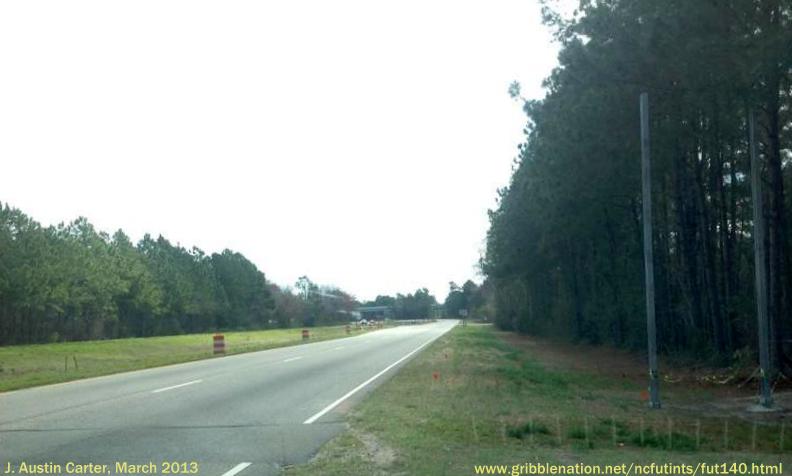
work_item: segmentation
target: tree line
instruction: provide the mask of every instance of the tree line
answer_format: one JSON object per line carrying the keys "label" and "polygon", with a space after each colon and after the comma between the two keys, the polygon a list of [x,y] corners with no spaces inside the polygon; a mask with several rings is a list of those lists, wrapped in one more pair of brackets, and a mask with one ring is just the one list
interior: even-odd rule
{"label": "tree line", "polygon": [[560,44],[559,65],[545,81],[546,95],[541,101],[523,100],[517,82],[510,87],[510,95],[521,100],[529,120],[509,185],[499,192],[497,209],[490,211],[490,227],[482,267],[493,290],[497,324],[502,328],[561,336],[569,339],[639,348],[645,346],[646,328],[642,252],[641,179],[638,96],[644,91],[650,95],[656,300],[659,345],[664,352],[693,352],[726,360],[738,350],[754,350],[757,343],[748,130],[748,111],[755,111],[764,198],[772,351],[774,366],[791,376],[788,356],[792,339],[792,247],[789,231],[792,177],[792,24],[792,3],[788,0],[715,0],[709,1],[583,0],[574,18],[564,18],[544,5],[544,17]]}
{"label": "tree line", "polygon": [[270,283],[257,267],[240,253],[229,250],[208,255],[196,247],[187,249],[160,236],[156,238],[146,235],[135,245],[121,229],[112,235],[98,231],[83,217],[67,224],[44,227],[17,209],[0,204],[0,345],[127,337],[135,337],[239,329],[256,329],[334,323],[348,319],[347,311],[356,305],[354,298],[335,288],[322,287],[323,293],[339,297],[332,300],[294,293]]}
{"label": "tree line", "polygon": [[444,302],[444,309],[446,316],[452,318],[467,317],[467,318],[488,320],[492,314],[491,283],[487,280],[482,285],[478,285],[471,280],[467,280],[461,287],[453,281],[449,283],[449,292]]}
{"label": "tree line", "polygon": [[419,288],[413,293],[402,294],[398,292],[395,297],[388,295],[378,295],[374,300],[365,302],[363,306],[387,306],[391,308],[393,318],[398,319],[427,319],[434,316],[433,308],[438,304],[435,296],[430,293],[427,288]]}
{"label": "tree line", "polygon": [[277,301],[279,306],[288,299],[292,308],[290,312],[276,306],[282,316],[292,315],[292,322],[301,322],[303,326],[326,325],[350,321],[355,319],[355,312],[359,305],[357,299],[353,296],[334,286],[322,286],[315,283],[306,276],[301,276],[295,284],[297,295],[292,294],[288,289],[280,293]]}

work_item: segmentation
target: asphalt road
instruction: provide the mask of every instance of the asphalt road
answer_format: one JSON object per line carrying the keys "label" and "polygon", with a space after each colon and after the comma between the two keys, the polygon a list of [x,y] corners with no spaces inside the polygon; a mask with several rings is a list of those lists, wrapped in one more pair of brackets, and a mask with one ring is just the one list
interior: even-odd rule
{"label": "asphalt road", "polygon": [[[23,474],[22,463],[40,465],[51,474],[75,474],[78,469],[99,471],[91,474],[134,474],[129,468],[118,468],[116,464],[141,465],[138,470],[156,470],[152,474],[165,474],[166,469],[178,469],[177,473],[216,476],[277,474],[282,466],[306,462],[324,442],[344,429],[343,413],[370,390],[396,372],[400,366],[454,326],[457,321],[440,321],[430,324],[389,328],[353,337],[175,365],[5,393],[0,395],[0,476],[10,467],[17,474]],[[93,468],[66,466],[68,462],[98,465]]]}

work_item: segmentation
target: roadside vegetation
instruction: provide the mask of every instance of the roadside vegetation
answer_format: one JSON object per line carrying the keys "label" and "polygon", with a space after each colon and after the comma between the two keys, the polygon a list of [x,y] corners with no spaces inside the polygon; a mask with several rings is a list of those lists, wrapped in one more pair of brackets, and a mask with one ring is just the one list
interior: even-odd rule
{"label": "roadside vegetation", "polygon": [[[0,347],[0,392],[85,378],[209,358],[213,357],[213,333],[186,335],[45,344],[23,345]],[[273,330],[224,333],[227,355],[302,344],[301,329],[277,329]],[[348,337],[345,326],[311,327],[309,342]],[[351,326],[350,330],[353,336],[367,331],[367,327],[359,328]]]}
{"label": "roadside vegetation", "polygon": [[[309,464],[288,469],[287,474],[474,474],[475,464],[520,464],[531,461],[567,464],[616,464],[636,462],[709,463],[755,462],[792,464],[792,437],[784,438],[780,421],[743,413],[753,389],[743,389],[735,395],[732,390],[682,381],[662,385],[666,406],[660,410],[648,410],[641,394],[645,385],[644,364],[638,356],[615,350],[582,345],[565,347],[494,330],[491,326],[471,325],[456,328],[428,348],[349,413],[349,430],[329,442]],[[710,412],[708,404],[732,404],[733,411],[719,407]],[[673,373],[665,373],[666,380],[673,380]]]}

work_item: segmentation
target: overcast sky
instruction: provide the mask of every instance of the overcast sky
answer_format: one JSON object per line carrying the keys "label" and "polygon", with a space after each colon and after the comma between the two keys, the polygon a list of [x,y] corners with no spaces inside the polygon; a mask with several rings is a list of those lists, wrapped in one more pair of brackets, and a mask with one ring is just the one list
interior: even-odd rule
{"label": "overcast sky", "polygon": [[302,274],[321,284],[336,285],[362,299],[427,287],[442,301],[451,282],[475,278],[488,226],[487,210],[495,206],[496,189],[507,184],[525,122],[520,106],[506,95],[510,81],[520,80],[525,97],[542,97],[541,82],[555,65],[558,48],[541,22],[538,1],[267,1],[103,1],[21,1],[0,3],[0,199],[47,225],[85,216],[99,229],[110,232],[122,227],[135,241],[146,232],[212,253],[227,248],[242,252],[279,285],[292,285]]}

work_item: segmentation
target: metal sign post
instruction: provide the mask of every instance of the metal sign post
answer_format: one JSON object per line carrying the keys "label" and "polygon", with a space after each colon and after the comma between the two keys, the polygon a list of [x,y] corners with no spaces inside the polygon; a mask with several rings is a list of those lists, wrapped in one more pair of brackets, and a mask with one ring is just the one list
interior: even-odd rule
{"label": "metal sign post", "polygon": [[660,408],[659,387],[657,365],[656,331],[655,312],[653,258],[652,210],[651,193],[650,139],[649,132],[649,114],[648,93],[641,93],[640,100],[641,144],[642,174],[643,238],[645,270],[645,285],[647,322],[649,377],[649,408]]}

